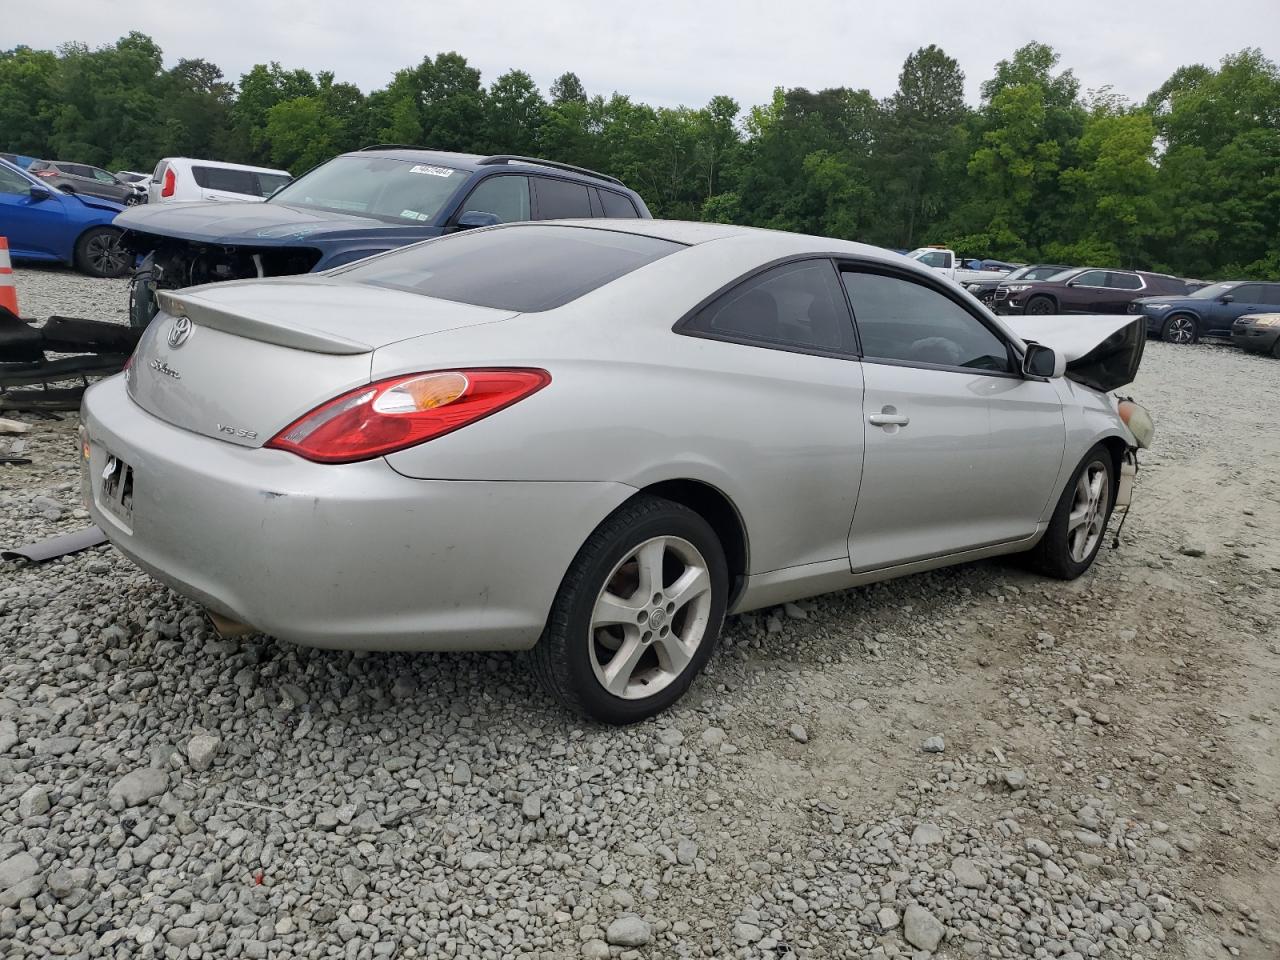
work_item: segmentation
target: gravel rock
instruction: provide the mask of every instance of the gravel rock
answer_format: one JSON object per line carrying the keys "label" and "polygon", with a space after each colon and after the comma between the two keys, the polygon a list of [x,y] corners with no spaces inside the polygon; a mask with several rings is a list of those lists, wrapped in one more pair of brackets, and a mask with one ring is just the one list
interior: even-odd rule
{"label": "gravel rock", "polygon": [[888,931],[896,928],[900,922],[900,917],[896,910],[890,907],[882,907],[876,914],[876,920],[879,927],[882,931]]}
{"label": "gravel rock", "polygon": [[39,863],[27,852],[19,852],[0,862],[0,906],[12,907],[22,900],[36,895],[42,886],[42,878],[39,871]]}
{"label": "gravel rock", "polygon": [[187,755],[193,770],[199,772],[208,771],[221,745],[220,737],[204,734],[191,737],[187,747]]}
{"label": "gravel rock", "polygon": [[798,743],[805,744],[809,742],[809,735],[805,727],[798,723],[792,723],[787,729],[788,735]]}
{"label": "gravel rock", "polygon": [[164,792],[168,784],[168,776],[164,771],[150,767],[132,771],[114,783],[110,789],[108,797],[113,809],[119,810],[140,805]]}
{"label": "gravel rock", "polygon": [[943,737],[935,735],[927,738],[921,743],[921,751],[928,753],[942,753],[945,749],[945,742]]}
{"label": "gravel rock", "polygon": [[49,810],[51,805],[48,792],[43,786],[35,785],[24,792],[21,796],[18,803],[18,815],[25,820],[45,815]]}
{"label": "gravel rock", "polygon": [[650,942],[652,931],[649,923],[637,916],[630,915],[617,918],[610,923],[605,936],[606,941],[610,944],[619,946],[634,947],[642,946]]}
{"label": "gravel rock", "polygon": [[931,952],[936,950],[944,934],[944,925],[928,910],[915,902],[906,907],[903,917],[903,935],[907,942],[920,949]]}

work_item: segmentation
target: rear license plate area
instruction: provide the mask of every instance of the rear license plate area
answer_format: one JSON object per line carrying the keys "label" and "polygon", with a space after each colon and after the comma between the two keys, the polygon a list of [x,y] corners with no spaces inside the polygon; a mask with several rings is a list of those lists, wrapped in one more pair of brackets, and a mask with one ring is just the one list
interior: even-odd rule
{"label": "rear license plate area", "polygon": [[98,502],[100,507],[128,527],[132,526],[134,483],[134,471],[131,465],[108,451],[104,451],[105,455],[98,483]]}

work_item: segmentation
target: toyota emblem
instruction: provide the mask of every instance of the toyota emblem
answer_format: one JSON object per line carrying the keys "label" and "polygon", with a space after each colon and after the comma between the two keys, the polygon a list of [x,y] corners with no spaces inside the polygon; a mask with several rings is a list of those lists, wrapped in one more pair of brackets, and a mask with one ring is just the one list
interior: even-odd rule
{"label": "toyota emblem", "polygon": [[192,325],[190,319],[185,316],[180,316],[175,319],[169,331],[167,339],[169,346],[176,349],[182,346],[189,337],[192,331]]}

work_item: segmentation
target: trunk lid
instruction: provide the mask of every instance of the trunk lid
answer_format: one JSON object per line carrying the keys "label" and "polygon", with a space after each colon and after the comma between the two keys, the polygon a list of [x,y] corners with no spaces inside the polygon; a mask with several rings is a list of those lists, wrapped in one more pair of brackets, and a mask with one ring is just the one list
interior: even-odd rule
{"label": "trunk lid", "polygon": [[1147,339],[1145,317],[1130,315],[1094,315],[1090,316],[1023,316],[1002,318],[1012,331],[1024,341],[1033,341],[1052,348],[1066,357],[1066,377],[1105,393],[1117,389],[1133,381],[1136,377]]}
{"label": "trunk lid", "polygon": [[[370,381],[372,351],[391,343],[462,327],[501,321],[515,315],[511,312],[428,298],[415,294],[315,277],[260,281],[235,281],[158,294],[161,309],[142,336],[126,377],[130,395],[147,412],[180,428],[248,447],[259,447],[298,417],[341,392]],[[432,361],[424,356],[423,369],[432,369]]]}

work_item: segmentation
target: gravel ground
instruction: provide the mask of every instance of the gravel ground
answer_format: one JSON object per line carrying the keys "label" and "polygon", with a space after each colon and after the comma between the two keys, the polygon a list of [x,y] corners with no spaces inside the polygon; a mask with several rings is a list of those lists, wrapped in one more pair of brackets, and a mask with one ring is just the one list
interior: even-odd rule
{"label": "gravel ground", "polygon": [[[1105,549],[1092,573],[1072,584],[1043,581],[1008,563],[979,563],[732,619],[707,672],[669,716],[621,731],[571,720],[539,693],[520,655],[354,655],[299,649],[259,637],[218,640],[197,609],[104,548],[36,568],[0,564],[0,949],[4,957],[703,957],[1247,957],[1280,957],[1280,640],[1275,615],[1280,578],[1279,363],[1216,346],[1178,348],[1152,342],[1133,394],[1152,408],[1159,427],[1119,549]],[[24,542],[80,527],[73,419],[32,422],[29,467],[0,468],[0,543]],[[123,317],[125,286],[52,270],[16,272],[24,313]]]}

